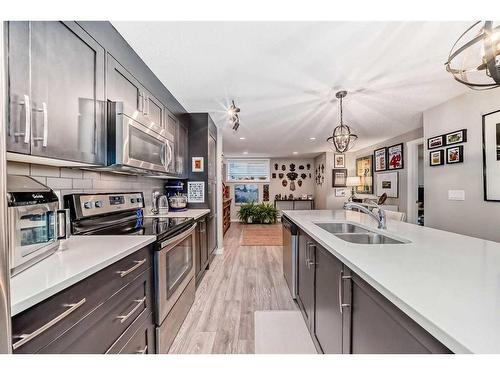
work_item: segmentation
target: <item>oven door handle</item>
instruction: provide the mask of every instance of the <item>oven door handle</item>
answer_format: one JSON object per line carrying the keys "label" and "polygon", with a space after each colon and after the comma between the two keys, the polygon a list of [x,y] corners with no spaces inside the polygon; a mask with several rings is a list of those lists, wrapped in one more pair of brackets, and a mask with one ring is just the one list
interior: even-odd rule
{"label": "oven door handle", "polygon": [[189,229],[189,230],[183,232],[176,236],[169,239],[165,241],[160,244],[160,249],[162,249],[166,247],[177,243],[190,236],[195,229],[197,225],[196,221]]}

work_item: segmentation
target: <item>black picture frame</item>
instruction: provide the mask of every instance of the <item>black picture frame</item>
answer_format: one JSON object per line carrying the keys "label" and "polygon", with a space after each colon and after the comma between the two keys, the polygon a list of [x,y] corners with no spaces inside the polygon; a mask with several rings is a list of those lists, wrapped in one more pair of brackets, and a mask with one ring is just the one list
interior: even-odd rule
{"label": "black picture frame", "polygon": [[[484,201],[493,202],[500,202],[500,199],[493,199],[488,196],[488,166],[487,161],[488,157],[486,153],[487,149],[488,139],[486,139],[486,117],[493,115],[500,114],[500,109],[483,115],[482,118],[482,134],[483,168],[483,197]],[[496,157],[492,158],[500,161],[497,147]],[[500,143],[498,139],[498,132],[496,142],[497,146]],[[498,128],[498,122],[497,125]]]}
{"label": "black picture frame", "polygon": [[[387,170],[395,170],[404,169],[404,143],[400,143],[387,147]],[[401,150],[401,159],[400,166],[391,168],[391,159],[390,161],[391,155],[391,149],[395,148],[400,146]]]}
{"label": "black picture frame", "polygon": [[[444,151],[445,150],[442,149],[438,150],[430,151],[429,156],[429,164],[431,167],[440,166],[444,165]],[[435,154],[435,153],[439,154],[440,160],[441,161],[437,164],[433,164],[432,162],[433,154]]]}
{"label": "black picture frame", "polygon": [[[462,143],[467,142],[467,129],[461,129],[459,130],[447,133],[444,136],[444,144],[445,146],[449,146],[458,144]],[[448,136],[449,136],[457,133],[462,133],[462,139],[459,141],[452,142],[448,142]]]}
{"label": "black picture frame", "polygon": [[[387,169],[387,162],[388,158],[387,149],[386,147],[384,147],[374,150],[373,157],[374,172],[379,172],[386,171]],[[377,152],[380,152],[378,151],[383,151],[384,155],[384,168],[378,169],[377,168]]]}
{"label": "black picture frame", "polygon": [[[335,188],[347,187],[346,182],[347,178],[347,174],[348,170],[346,169],[332,169],[332,187]],[[343,181],[339,181],[339,179],[335,177],[337,173],[342,173],[343,175],[342,180],[343,178]]]}
{"label": "black picture frame", "polygon": [[[444,135],[440,135],[438,136],[432,137],[427,139],[427,146],[428,150],[429,150],[445,146],[445,140]],[[432,146],[431,143],[433,140],[437,140],[435,139],[440,139],[440,141],[441,141],[439,145],[436,145]]]}
{"label": "black picture frame", "polygon": [[[446,164],[456,164],[463,163],[464,159],[464,154],[463,156],[464,149],[463,145],[457,145],[459,146],[454,146],[447,148],[446,149]],[[458,149],[458,159],[455,161],[450,161],[449,158],[449,150],[451,150],[452,149]]]}

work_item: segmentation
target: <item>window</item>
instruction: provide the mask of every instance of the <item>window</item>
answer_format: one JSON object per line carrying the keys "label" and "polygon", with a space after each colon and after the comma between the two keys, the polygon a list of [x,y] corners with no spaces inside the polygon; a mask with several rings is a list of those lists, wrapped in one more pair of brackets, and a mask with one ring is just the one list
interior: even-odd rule
{"label": "window", "polygon": [[233,182],[250,181],[259,182],[269,182],[270,168],[270,159],[228,159],[227,164],[227,182]]}

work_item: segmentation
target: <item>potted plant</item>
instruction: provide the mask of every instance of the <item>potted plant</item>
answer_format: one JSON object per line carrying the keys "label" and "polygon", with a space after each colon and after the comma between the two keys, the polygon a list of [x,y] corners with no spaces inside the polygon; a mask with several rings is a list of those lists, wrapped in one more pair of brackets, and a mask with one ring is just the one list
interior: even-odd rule
{"label": "potted plant", "polygon": [[255,205],[252,201],[252,203],[243,204],[241,205],[239,210],[238,215],[239,220],[245,223],[249,224],[254,222],[254,218],[256,213],[255,206]]}

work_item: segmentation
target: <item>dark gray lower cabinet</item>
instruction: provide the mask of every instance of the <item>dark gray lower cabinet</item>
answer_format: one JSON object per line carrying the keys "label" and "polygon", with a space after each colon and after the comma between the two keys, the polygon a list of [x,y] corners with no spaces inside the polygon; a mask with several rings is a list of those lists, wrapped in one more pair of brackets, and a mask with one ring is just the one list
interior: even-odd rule
{"label": "dark gray lower cabinet", "polygon": [[392,303],[325,249],[300,230],[299,238],[298,283],[297,300],[314,343],[319,352],[334,354],[346,353],[387,354],[452,353],[447,348]]}
{"label": "dark gray lower cabinet", "polygon": [[340,279],[342,276],[342,263],[321,246],[315,244],[311,246],[315,249],[315,273],[316,284],[315,293],[315,314],[314,334],[323,353],[334,354],[340,354],[343,352],[342,343],[342,316],[339,303]]}
{"label": "dark gray lower cabinet", "polygon": [[196,236],[195,257],[195,275],[196,285],[198,285],[202,279],[209,265],[209,252],[208,248],[207,225],[207,215],[197,220]]}
{"label": "dark gray lower cabinet", "polygon": [[447,348],[367,283],[355,273],[351,273],[350,281],[346,285],[346,298],[352,307],[346,310],[351,328],[349,332],[350,352],[354,354],[411,354],[452,353]]}
{"label": "dark gray lower cabinet", "polygon": [[[148,338],[148,351],[154,353],[154,331],[152,313],[153,295],[151,258],[152,254],[151,245],[140,250],[94,274],[25,311],[13,317],[13,353],[118,353],[125,350],[127,343],[134,338],[136,332],[140,329],[152,336]],[[143,343],[138,337],[135,341]]]}
{"label": "dark gray lower cabinet", "polygon": [[298,254],[298,275],[297,298],[298,302],[307,325],[310,332],[314,332],[314,283],[315,271],[314,273],[315,252],[313,247],[314,243],[310,237],[303,233],[301,233],[299,237]]}

